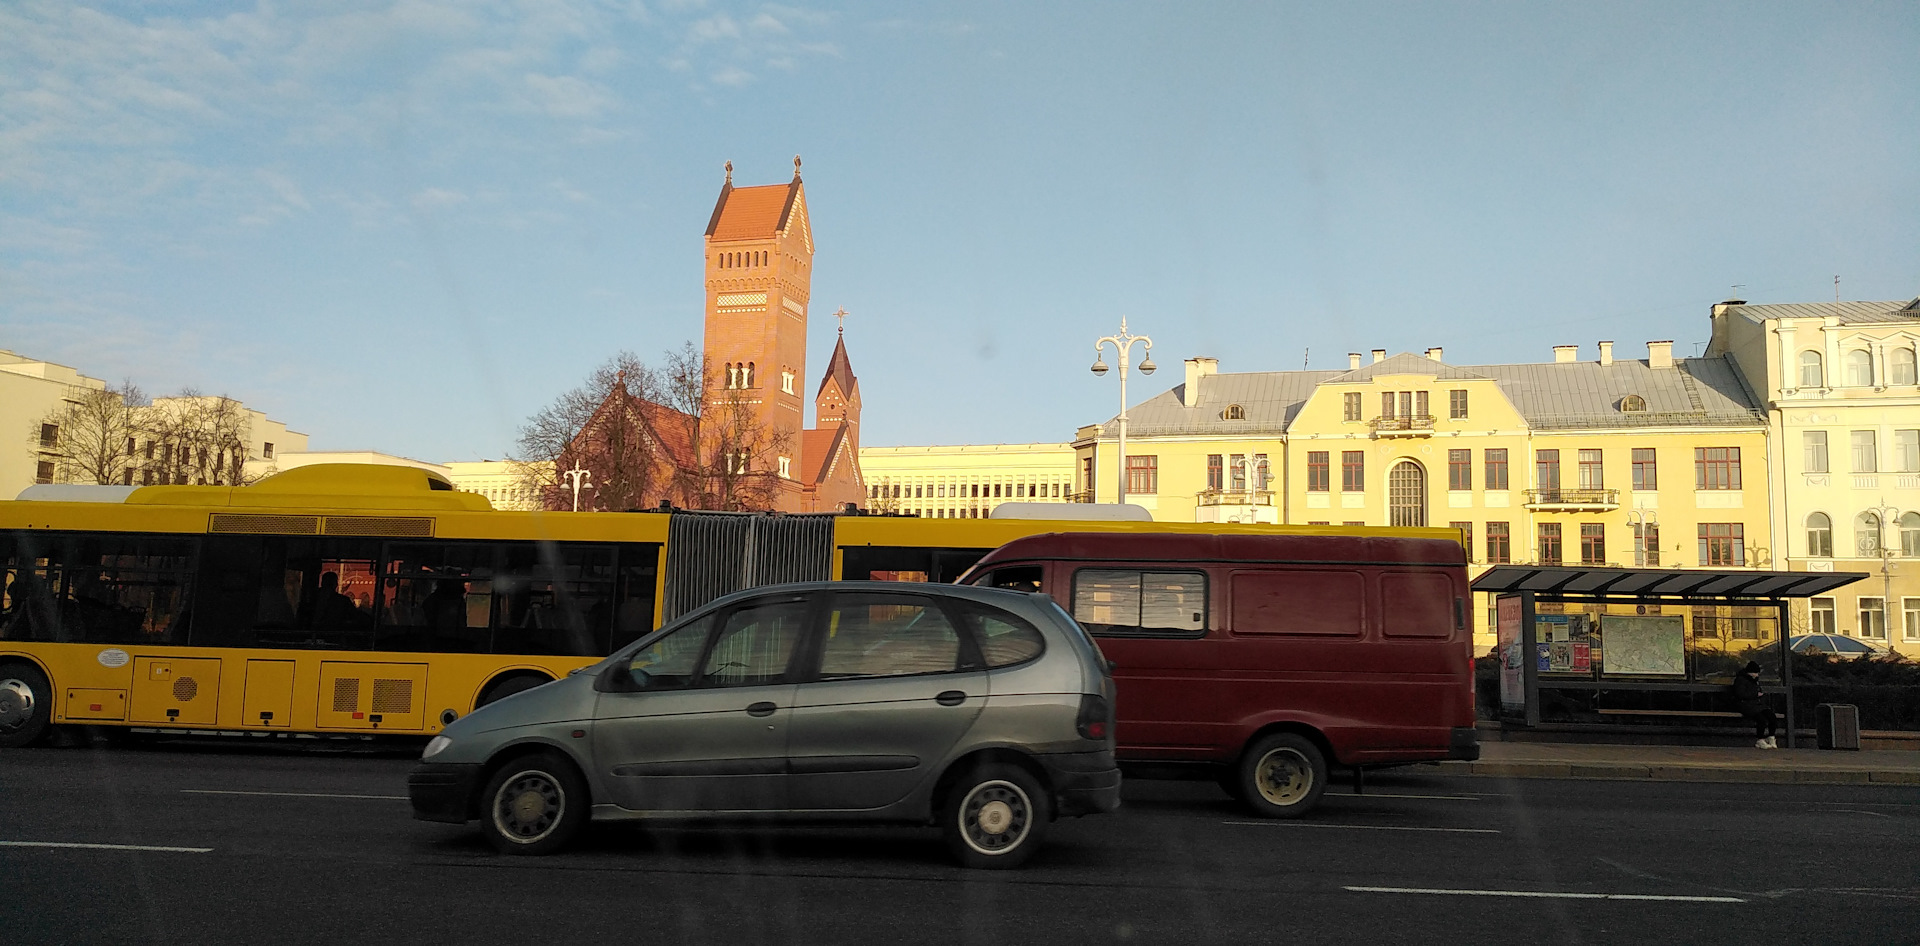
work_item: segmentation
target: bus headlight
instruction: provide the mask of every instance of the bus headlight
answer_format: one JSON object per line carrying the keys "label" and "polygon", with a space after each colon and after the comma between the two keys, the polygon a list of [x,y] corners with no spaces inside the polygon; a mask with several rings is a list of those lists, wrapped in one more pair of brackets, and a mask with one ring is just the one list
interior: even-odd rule
{"label": "bus headlight", "polygon": [[421,757],[423,761],[429,760],[452,745],[452,740],[444,735],[439,735],[432,738],[425,748]]}

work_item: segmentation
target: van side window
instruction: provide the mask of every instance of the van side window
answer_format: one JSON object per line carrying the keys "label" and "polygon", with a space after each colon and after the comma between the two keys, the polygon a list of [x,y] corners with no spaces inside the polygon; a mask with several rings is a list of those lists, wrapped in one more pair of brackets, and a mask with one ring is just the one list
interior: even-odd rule
{"label": "van side window", "polygon": [[1041,565],[1014,565],[995,569],[973,584],[987,587],[1002,588],[1026,592],[1038,592],[1042,591],[1043,569]]}
{"label": "van side window", "polygon": [[1259,635],[1301,635],[1360,638],[1363,631],[1365,584],[1361,573],[1354,571],[1304,568],[1236,571],[1230,578],[1232,629],[1234,636]]}
{"label": "van side window", "polygon": [[1044,649],[1044,639],[1038,630],[1026,622],[1011,615],[979,609],[969,609],[975,627],[977,639],[984,662],[988,668],[1002,668],[1025,662],[1040,656]]}
{"label": "van side window", "polygon": [[1074,573],[1073,616],[1092,634],[1104,636],[1163,636],[1196,637],[1206,633],[1207,576],[1201,572],[1187,572],[1084,568]]}

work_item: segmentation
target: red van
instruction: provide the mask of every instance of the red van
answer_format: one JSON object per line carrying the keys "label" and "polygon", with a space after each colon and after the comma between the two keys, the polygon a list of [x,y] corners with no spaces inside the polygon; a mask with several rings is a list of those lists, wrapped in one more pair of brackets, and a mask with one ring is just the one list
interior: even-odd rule
{"label": "red van", "polygon": [[959,582],[1045,592],[1092,633],[1115,668],[1118,754],[1136,773],[1201,772],[1218,776],[1223,786],[1264,816],[1295,817],[1313,808],[1326,786],[1329,763],[1355,767],[1478,757],[1465,552],[1455,540],[1387,536],[1056,533],[1017,539],[985,555]]}

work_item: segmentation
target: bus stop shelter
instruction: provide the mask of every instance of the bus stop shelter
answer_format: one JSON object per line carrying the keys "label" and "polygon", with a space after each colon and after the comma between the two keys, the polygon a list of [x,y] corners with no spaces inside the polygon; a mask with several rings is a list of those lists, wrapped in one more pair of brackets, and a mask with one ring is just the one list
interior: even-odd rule
{"label": "bus stop shelter", "polygon": [[1735,673],[1751,659],[1762,664],[1762,687],[1784,695],[1787,746],[1793,746],[1795,726],[1789,601],[1824,594],[1869,575],[1858,572],[1786,572],[1739,569],[1685,569],[1504,565],[1491,568],[1472,583],[1473,590],[1495,595],[1502,715],[1532,728],[1546,719],[1729,717],[1723,698]]}

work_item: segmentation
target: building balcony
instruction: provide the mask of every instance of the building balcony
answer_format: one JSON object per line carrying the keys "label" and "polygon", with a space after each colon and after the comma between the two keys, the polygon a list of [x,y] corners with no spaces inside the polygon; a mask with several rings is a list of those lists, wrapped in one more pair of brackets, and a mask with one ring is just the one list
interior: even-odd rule
{"label": "building balcony", "polygon": [[1065,498],[1065,501],[1071,503],[1094,503],[1094,494],[1092,490],[1081,491],[1068,493]]}
{"label": "building balcony", "polygon": [[1618,508],[1618,490],[1610,489],[1530,489],[1526,490],[1526,508],[1536,511],[1611,511]]}
{"label": "building balcony", "polygon": [[1197,494],[1197,506],[1272,506],[1274,494],[1272,490],[1206,490]]}
{"label": "building balcony", "polygon": [[1432,437],[1435,419],[1432,415],[1420,414],[1416,415],[1384,416],[1374,418],[1369,422],[1374,438]]}

